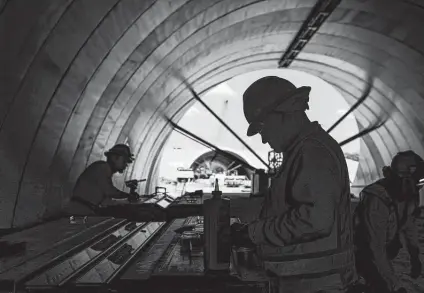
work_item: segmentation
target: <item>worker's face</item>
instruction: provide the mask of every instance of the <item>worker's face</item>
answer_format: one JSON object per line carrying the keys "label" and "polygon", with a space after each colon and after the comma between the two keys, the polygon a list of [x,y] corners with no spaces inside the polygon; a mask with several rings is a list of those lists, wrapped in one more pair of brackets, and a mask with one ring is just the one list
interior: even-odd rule
{"label": "worker's face", "polygon": [[281,153],[287,150],[287,148],[293,140],[296,135],[296,128],[290,121],[290,117],[281,113],[271,113],[264,122],[262,130],[260,134],[262,138],[262,143],[264,144],[268,143],[273,150],[278,153]]}
{"label": "worker's face", "polygon": [[121,173],[123,173],[126,168],[127,168],[128,164],[127,158],[123,156],[113,156],[111,160],[111,163],[112,161],[114,171]]}

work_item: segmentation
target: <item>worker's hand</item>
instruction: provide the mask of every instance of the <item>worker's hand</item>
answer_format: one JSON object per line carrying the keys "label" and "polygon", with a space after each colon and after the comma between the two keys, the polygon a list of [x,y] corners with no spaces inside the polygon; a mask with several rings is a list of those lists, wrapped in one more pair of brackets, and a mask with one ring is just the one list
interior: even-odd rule
{"label": "worker's hand", "polygon": [[255,245],[251,240],[248,233],[248,224],[235,223],[231,225],[231,233],[232,245],[238,247],[255,247]]}
{"label": "worker's hand", "polygon": [[422,264],[419,258],[418,257],[416,258],[411,258],[411,269],[410,274],[411,278],[416,279],[421,276],[422,270]]}
{"label": "worker's hand", "polygon": [[133,202],[135,202],[139,200],[140,199],[140,195],[138,193],[134,192],[132,193],[130,193],[128,197],[128,201]]}

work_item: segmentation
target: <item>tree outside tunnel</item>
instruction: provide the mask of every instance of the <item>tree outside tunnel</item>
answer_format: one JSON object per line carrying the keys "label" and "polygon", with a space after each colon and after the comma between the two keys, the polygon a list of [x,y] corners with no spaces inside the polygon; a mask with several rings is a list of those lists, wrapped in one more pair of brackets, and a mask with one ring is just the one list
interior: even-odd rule
{"label": "tree outside tunnel", "polygon": [[[339,92],[332,86],[318,77],[300,71],[286,69],[264,70],[256,71],[237,76],[226,82],[219,85],[203,95],[202,100],[267,163],[269,144],[263,145],[259,136],[249,137],[245,136],[248,124],[245,119],[243,111],[242,95],[249,85],[259,78],[269,75],[279,76],[287,79],[297,86],[307,85],[312,87],[309,104],[310,108],[306,113],[311,120],[318,121],[325,130],[329,128],[351,107]],[[227,149],[255,167],[265,169],[266,167],[207,111],[201,104],[195,103],[186,113],[178,124],[203,139],[222,149]],[[176,167],[195,168],[199,158],[210,157],[214,152],[202,145],[174,131],[169,138],[164,150],[160,165],[159,177],[170,179],[174,177]],[[360,140],[356,140],[343,146],[349,170],[350,180],[354,183],[357,172],[360,149]],[[332,131],[331,135],[340,142],[360,132],[354,115],[350,114],[347,118]],[[213,159],[216,165],[226,166],[231,161],[220,155]]]}

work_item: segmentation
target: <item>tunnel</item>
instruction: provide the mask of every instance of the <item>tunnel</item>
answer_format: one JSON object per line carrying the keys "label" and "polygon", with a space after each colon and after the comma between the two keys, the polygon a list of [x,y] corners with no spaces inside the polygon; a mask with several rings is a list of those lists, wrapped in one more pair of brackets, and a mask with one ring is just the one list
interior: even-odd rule
{"label": "tunnel", "polygon": [[[238,175],[243,175],[247,176],[251,179],[252,171],[242,166],[242,163],[248,163],[241,156],[233,152],[229,151],[224,152],[228,154],[234,159],[228,157],[223,154],[217,153],[214,151],[209,151],[196,158],[189,168],[193,169],[196,174],[198,170],[201,166],[211,171],[218,172],[224,172],[228,170],[233,170],[238,172]],[[237,157],[238,161],[235,160]]]}
{"label": "tunnel", "polygon": [[[28,226],[58,213],[69,198],[77,177],[90,163],[103,158],[103,154],[116,143],[126,143],[133,149],[136,159],[122,178],[147,178],[146,193],[154,190],[157,181],[158,165],[165,142],[173,130],[165,116],[177,123],[195,101],[184,81],[190,83],[200,96],[211,88],[238,75],[260,69],[277,68],[280,58],[299,30],[317,1],[264,0],[101,0],[93,1],[75,0],[9,1],[0,1],[0,58],[1,62],[0,113],[0,229]],[[410,149],[424,156],[423,142],[424,46],[422,35],[424,5],[421,1],[403,0],[346,0],[341,2],[291,64],[290,68],[312,74],[326,81],[340,91],[349,104],[355,104],[372,77],[372,88],[368,98],[354,112],[361,129],[384,117],[388,120],[382,127],[362,138],[358,174],[355,185],[367,184],[381,176],[381,169],[398,151]]]}

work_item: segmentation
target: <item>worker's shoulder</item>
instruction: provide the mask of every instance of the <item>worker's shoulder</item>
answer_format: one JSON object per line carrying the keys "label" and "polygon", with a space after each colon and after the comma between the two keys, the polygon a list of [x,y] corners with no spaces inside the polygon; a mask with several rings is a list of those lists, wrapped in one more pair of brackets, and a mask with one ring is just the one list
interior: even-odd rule
{"label": "worker's shoulder", "polygon": [[109,170],[109,166],[107,162],[105,161],[100,160],[92,163],[86,168],[86,172],[88,173],[97,172],[106,172]]}
{"label": "worker's shoulder", "polygon": [[363,189],[361,193],[361,197],[363,197],[364,201],[368,203],[372,203],[376,205],[380,203],[385,203],[383,204],[387,206],[394,202],[393,201],[386,189],[382,180],[379,180],[367,186]]}
{"label": "worker's shoulder", "polygon": [[326,137],[326,135],[320,134],[315,134],[305,138],[301,143],[300,148],[301,153],[305,156],[311,158],[323,159],[328,160],[334,159],[343,155],[342,151],[338,144],[330,138]]}
{"label": "worker's shoulder", "polygon": [[362,191],[363,193],[370,194],[378,196],[381,196],[388,197],[388,196],[383,180],[380,179],[364,187]]}

